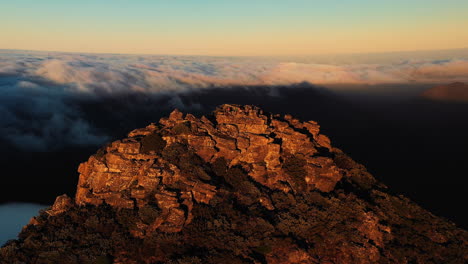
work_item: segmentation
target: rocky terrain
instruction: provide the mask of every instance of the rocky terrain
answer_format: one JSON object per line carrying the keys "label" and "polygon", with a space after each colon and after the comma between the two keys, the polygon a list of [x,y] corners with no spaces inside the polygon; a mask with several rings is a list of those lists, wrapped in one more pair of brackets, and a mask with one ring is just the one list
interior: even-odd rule
{"label": "rocky terrain", "polygon": [[460,82],[456,82],[447,85],[443,85],[432,88],[422,93],[422,97],[428,99],[439,101],[456,102],[464,103],[468,102],[468,85],[464,83]]}
{"label": "rocky terrain", "polygon": [[394,194],[367,172],[365,168],[331,145],[329,138],[321,134],[319,125],[314,121],[302,122],[288,115],[282,116],[266,113],[252,106],[222,105],[210,116],[201,118],[175,111],[155,124],[130,132],[127,138],[110,143],[79,166],[80,175],[75,199],[60,195],[52,207],[33,218],[20,234],[18,240],[9,242],[0,249],[0,263],[253,263],[466,263],[468,259],[468,233],[446,220],[435,216],[404,197]]}

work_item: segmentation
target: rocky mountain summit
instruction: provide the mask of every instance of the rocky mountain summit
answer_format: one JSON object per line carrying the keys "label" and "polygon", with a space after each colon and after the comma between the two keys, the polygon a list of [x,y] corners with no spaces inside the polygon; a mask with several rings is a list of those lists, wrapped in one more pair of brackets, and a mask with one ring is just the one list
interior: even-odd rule
{"label": "rocky mountain summit", "polygon": [[75,199],[60,195],[52,207],[32,219],[15,241],[10,241],[0,249],[0,263],[259,263],[461,263],[468,261],[468,232],[441,218],[435,216],[404,197],[392,194],[360,165],[331,144],[329,138],[321,134],[319,125],[314,121],[302,122],[288,115],[282,116],[265,113],[260,109],[252,106],[222,105],[211,116],[199,118],[176,110],[158,123],[130,132],[127,138],[110,143],[78,167],[80,175]]}

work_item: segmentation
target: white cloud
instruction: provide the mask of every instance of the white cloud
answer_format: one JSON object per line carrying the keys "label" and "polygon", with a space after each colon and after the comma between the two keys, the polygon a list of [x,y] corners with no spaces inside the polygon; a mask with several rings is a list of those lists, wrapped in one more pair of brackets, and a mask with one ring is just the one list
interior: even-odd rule
{"label": "white cloud", "polygon": [[[426,60],[422,59],[393,61],[382,63],[319,63],[312,61],[272,58],[236,58],[214,57],[93,55],[81,54],[40,53],[0,53],[0,88],[2,92],[0,99],[0,111],[2,115],[0,122],[0,136],[19,146],[36,149],[48,149],[51,145],[84,144],[100,144],[108,138],[100,134],[86,119],[77,107],[72,102],[78,98],[98,100],[102,97],[135,93],[151,96],[166,95],[172,96],[165,105],[181,108],[185,106],[177,93],[192,90],[214,87],[268,85],[287,85],[304,82],[321,85],[336,84],[371,84],[444,83],[458,81],[468,81],[468,58],[450,58],[443,60]],[[275,96],[275,90],[270,93]]]}
{"label": "white cloud", "polygon": [[156,93],[163,91],[176,91],[214,86],[245,85],[286,85],[305,81],[315,84],[371,84],[421,82],[428,83],[436,83],[452,81],[468,80],[468,60],[454,59],[442,62],[438,61],[413,61],[408,63],[380,64],[348,64],[340,65],[290,62],[277,60],[256,59],[250,58],[238,59],[203,57],[154,57],[140,58],[129,56],[96,58],[68,57],[44,61],[37,65],[37,70],[30,75],[40,77],[62,84],[73,85],[81,92],[91,92],[98,90],[108,92],[115,92],[134,91]]}

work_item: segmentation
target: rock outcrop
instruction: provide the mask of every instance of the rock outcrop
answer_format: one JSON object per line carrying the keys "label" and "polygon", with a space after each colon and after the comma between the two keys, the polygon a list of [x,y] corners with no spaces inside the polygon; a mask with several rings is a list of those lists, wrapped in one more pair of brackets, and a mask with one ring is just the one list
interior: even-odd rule
{"label": "rock outcrop", "polygon": [[75,200],[61,195],[51,208],[32,220],[24,229],[19,240],[7,243],[0,251],[0,263],[282,263],[465,263],[468,259],[468,234],[451,223],[435,216],[403,197],[391,195],[385,186],[374,179],[366,170],[338,149],[332,147],[329,139],[320,133],[320,127],[315,121],[302,122],[290,116],[272,115],[252,106],[222,105],[208,118],[184,114],[176,110],[158,123],[130,132],[127,138],[110,143],[79,166],[80,175]]}

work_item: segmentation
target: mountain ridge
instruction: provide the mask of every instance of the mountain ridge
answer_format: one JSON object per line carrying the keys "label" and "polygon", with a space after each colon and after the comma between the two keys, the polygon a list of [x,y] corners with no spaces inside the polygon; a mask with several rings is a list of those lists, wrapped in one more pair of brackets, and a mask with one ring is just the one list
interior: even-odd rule
{"label": "mountain ridge", "polygon": [[79,167],[80,175],[75,199],[60,195],[52,207],[33,219],[20,235],[20,239],[6,244],[0,251],[0,256],[12,263],[60,263],[66,259],[68,263],[221,263],[321,263],[463,263],[467,260],[468,234],[451,223],[435,216],[403,197],[394,195],[359,164],[331,144],[330,139],[320,133],[320,126],[314,121],[303,122],[288,115],[282,116],[266,113],[254,106],[222,105],[211,116],[199,118],[176,110],[158,123],[130,132],[127,138],[115,141],[102,148]]}

